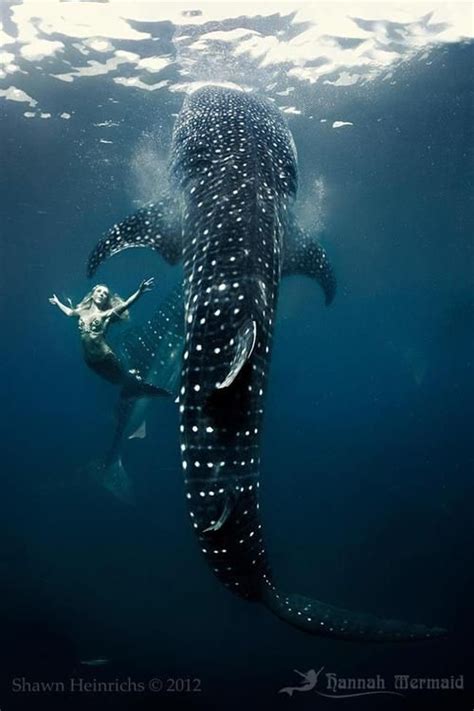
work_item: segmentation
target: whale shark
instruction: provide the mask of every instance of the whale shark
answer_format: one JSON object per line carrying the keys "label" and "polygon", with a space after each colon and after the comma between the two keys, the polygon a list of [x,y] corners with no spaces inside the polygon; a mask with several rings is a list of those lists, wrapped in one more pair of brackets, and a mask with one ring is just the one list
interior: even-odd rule
{"label": "whale shark", "polygon": [[174,193],[144,207],[110,228],[90,255],[87,272],[92,275],[106,258],[129,247],[150,247],[172,264],[183,262],[184,344],[179,395],[181,456],[189,515],[202,553],[215,575],[227,589],[247,600],[262,604],[283,620],[309,633],[351,640],[392,641],[426,639],[445,634],[441,628],[381,618],[334,607],[307,596],[286,592],[277,586],[266,552],[260,518],[260,446],[276,309],[281,278],[292,273],[308,276],[320,284],[327,305],[333,300],[337,286],[334,271],[316,235],[300,227],[294,213],[298,179],[296,144],[282,115],[270,101],[241,90],[211,84],[187,95],[174,125],[168,174]]}

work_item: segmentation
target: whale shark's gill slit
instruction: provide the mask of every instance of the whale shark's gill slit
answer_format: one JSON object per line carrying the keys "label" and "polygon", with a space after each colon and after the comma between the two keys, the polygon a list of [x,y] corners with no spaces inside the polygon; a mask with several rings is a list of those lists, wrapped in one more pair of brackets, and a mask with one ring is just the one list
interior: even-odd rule
{"label": "whale shark's gill slit", "polygon": [[171,264],[176,264],[181,257],[182,247],[181,226],[178,207],[175,199],[167,196],[157,202],[148,204],[112,227],[99,242],[89,256],[87,267],[87,273],[89,277],[93,276],[102,262],[111,256],[129,248],[150,248],[158,251],[165,260]]}

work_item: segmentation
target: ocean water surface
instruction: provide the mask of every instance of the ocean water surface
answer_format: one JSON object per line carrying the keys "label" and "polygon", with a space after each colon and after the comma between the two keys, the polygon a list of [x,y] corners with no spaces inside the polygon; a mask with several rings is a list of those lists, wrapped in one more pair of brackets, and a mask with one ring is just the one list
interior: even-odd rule
{"label": "ocean water surface", "polygon": [[[473,332],[474,326],[472,5],[464,2],[267,3],[22,1],[1,3],[0,46],[0,137],[2,369],[2,444],[0,514],[0,709],[314,708],[395,709],[463,709],[472,707],[473,471]],[[77,303],[91,287],[84,268],[90,252],[108,227],[158,196],[165,179],[173,125],[186,94],[209,82],[236,85],[272,100],[286,118],[299,155],[298,216],[307,229],[318,234],[334,265],[339,289],[332,305],[325,308],[320,288],[308,279],[294,276],[282,281],[265,413],[261,494],[263,525],[272,568],[283,585],[339,606],[448,628],[447,639],[411,644],[354,643],[309,636],[226,591],[207,568],[188,522],[179,454],[177,405],[170,400],[149,400],[146,411],[147,437],[124,441],[122,458],[134,489],[134,504],[124,502],[88,474],[87,464],[105,455],[114,433],[117,390],[84,367],[76,327],[47,301],[53,293]],[[97,278],[125,297],[146,277],[155,277],[157,287],[132,307],[130,324],[111,327],[110,340],[119,348],[125,330],[143,325],[182,277],[181,267],[169,267],[156,253],[136,249],[105,262]],[[335,700],[326,673],[345,679],[382,679],[390,691],[398,674],[414,679],[452,679],[463,687],[445,690],[397,689],[403,696],[382,694]],[[316,685],[306,691],[278,692],[303,685],[302,674],[323,669]]]}

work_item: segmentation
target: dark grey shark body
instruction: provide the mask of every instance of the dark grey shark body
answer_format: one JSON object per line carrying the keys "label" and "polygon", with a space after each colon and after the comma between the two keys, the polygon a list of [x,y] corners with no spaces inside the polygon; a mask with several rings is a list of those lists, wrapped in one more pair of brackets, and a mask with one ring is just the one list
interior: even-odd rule
{"label": "dark grey shark body", "polygon": [[150,206],[112,229],[92,254],[88,267],[91,274],[105,257],[129,246],[151,246],[173,261],[180,248],[184,264],[185,341],[180,396],[182,462],[190,516],[203,554],[216,575],[228,589],[247,599],[260,601],[283,619],[308,632],[350,639],[393,640],[425,638],[441,634],[441,630],[356,614],[298,595],[286,595],[276,589],[266,556],[259,514],[260,442],[264,402],[280,279],[283,273],[302,273],[319,280],[329,304],[335,292],[335,280],[324,251],[314,239],[298,227],[291,212],[297,189],[296,154],[292,137],[279,112],[270,104],[237,90],[209,87],[187,97],[176,124],[172,147],[171,174],[182,198],[178,212],[182,241],[179,248],[179,231],[170,229],[169,219],[163,220],[167,205]]}

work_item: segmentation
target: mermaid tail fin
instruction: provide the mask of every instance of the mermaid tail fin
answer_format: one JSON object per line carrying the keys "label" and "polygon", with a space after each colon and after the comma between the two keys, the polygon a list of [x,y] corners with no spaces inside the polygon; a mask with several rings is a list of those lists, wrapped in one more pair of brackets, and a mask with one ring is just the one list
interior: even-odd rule
{"label": "mermaid tail fin", "polygon": [[122,502],[130,505],[135,503],[135,498],[132,483],[123,465],[120,456],[113,461],[107,462],[102,459],[95,460],[86,465],[82,470],[85,475],[111,493]]}
{"label": "mermaid tail fin", "polygon": [[120,398],[127,398],[152,397],[156,396],[167,397],[172,396],[172,393],[167,390],[146,382],[136,377],[132,377],[127,379],[122,388],[120,394]]}

